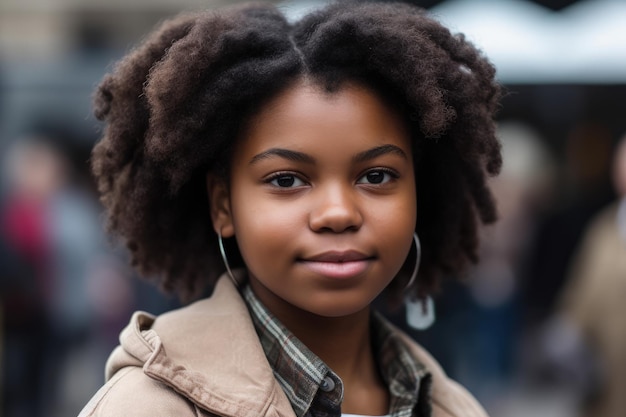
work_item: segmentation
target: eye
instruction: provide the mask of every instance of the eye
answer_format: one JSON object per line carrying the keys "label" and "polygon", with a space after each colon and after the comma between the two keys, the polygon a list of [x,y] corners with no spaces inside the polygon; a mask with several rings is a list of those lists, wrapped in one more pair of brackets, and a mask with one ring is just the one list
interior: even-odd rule
{"label": "eye", "polygon": [[303,181],[295,175],[287,173],[279,173],[269,178],[267,182],[272,185],[279,188],[291,188],[303,186],[305,185],[304,181]]}
{"label": "eye", "polygon": [[373,185],[383,184],[387,183],[398,177],[395,173],[389,170],[383,169],[374,169],[369,171],[357,180],[357,183],[362,184],[375,184]]}

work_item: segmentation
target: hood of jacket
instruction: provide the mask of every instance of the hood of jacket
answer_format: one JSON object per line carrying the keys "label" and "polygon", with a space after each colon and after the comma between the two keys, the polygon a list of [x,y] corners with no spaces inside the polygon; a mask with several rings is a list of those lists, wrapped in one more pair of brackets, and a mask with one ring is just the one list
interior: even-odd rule
{"label": "hood of jacket", "polygon": [[120,334],[120,344],[107,361],[106,374],[107,381],[122,369],[130,366],[141,367],[146,375],[165,384],[201,408],[217,415],[294,416],[291,405],[274,376],[257,336],[246,306],[233,284],[226,278],[218,281],[212,297],[157,317],[140,311],[134,314],[129,325]]}

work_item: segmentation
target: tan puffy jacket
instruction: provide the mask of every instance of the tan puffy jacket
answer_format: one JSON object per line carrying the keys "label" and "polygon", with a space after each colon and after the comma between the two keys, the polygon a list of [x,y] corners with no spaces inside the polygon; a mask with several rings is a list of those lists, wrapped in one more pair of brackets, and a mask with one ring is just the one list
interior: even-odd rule
{"label": "tan puffy jacket", "polygon": [[[80,413],[79,417],[117,417],[121,416],[144,417],[166,416],[179,417],[220,416],[244,417],[279,416],[295,417],[290,403],[275,378],[259,341],[245,303],[229,279],[221,277],[212,296],[183,308],[162,315],[156,318],[146,313],[136,312],[120,336],[121,345],[111,354],[106,367],[106,383],[95,395]],[[433,417],[487,417],[486,413],[467,391],[446,376],[434,359],[407,336],[401,334],[417,356],[433,375]]]}

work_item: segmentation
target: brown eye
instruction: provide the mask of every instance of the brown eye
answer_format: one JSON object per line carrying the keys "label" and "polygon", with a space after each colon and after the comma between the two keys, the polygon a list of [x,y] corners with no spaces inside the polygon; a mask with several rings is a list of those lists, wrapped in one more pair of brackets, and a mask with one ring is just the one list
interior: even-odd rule
{"label": "brown eye", "polygon": [[376,172],[371,172],[366,175],[366,177],[369,183],[378,184],[383,182],[385,175],[384,173],[379,171],[374,171]]}
{"label": "brown eye", "polygon": [[276,179],[276,184],[281,187],[290,187],[294,185],[295,179],[293,176],[283,176]]}
{"label": "brown eye", "polygon": [[297,187],[305,185],[305,183],[295,175],[287,174],[278,174],[270,179],[268,182],[272,185],[281,188],[286,188]]}
{"label": "brown eye", "polygon": [[398,177],[395,173],[384,169],[376,169],[368,172],[359,179],[356,183],[363,184],[372,184],[377,185],[386,183]]}

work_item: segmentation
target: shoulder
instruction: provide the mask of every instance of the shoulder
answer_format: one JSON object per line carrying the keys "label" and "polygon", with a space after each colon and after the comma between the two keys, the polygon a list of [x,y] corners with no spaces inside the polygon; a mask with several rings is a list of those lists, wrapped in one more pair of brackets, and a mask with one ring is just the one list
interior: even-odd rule
{"label": "shoulder", "polygon": [[432,377],[432,388],[431,397],[432,401],[433,417],[488,417],[487,413],[474,397],[462,386],[455,381],[449,378],[436,360],[422,347],[406,334],[399,329],[395,329],[396,335],[402,340],[415,356],[428,370]]}
{"label": "shoulder", "polygon": [[117,417],[121,415],[136,417],[178,416],[182,417],[189,416],[198,416],[198,412],[193,404],[170,388],[156,380],[145,375],[141,367],[129,366],[118,371],[93,397],[80,413],[78,417]]}
{"label": "shoulder", "polygon": [[598,271],[603,272],[614,269],[614,265],[617,265],[616,260],[620,260],[620,253],[624,248],[623,240],[620,234],[618,223],[618,203],[613,203],[599,211],[590,221],[585,229],[569,267],[568,273],[570,277],[568,281],[577,285],[578,281],[588,281],[590,285],[599,282],[596,278]]}
{"label": "shoulder", "polygon": [[592,216],[585,231],[586,236],[592,235],[593,236],[617,232],[617,226],[616,228],[619,206],[618,202],[614,202],[604,207]]}

